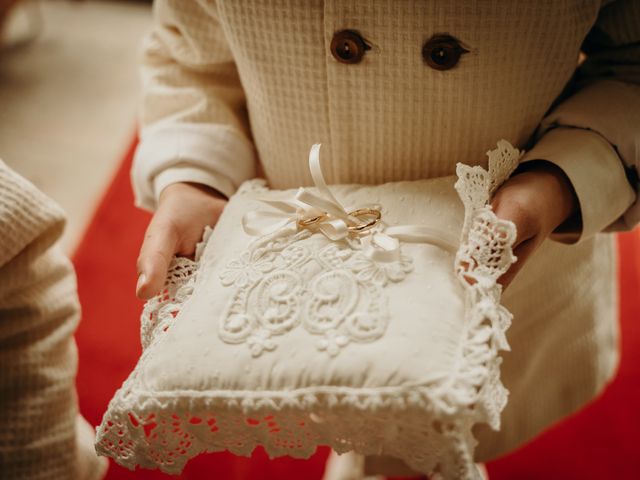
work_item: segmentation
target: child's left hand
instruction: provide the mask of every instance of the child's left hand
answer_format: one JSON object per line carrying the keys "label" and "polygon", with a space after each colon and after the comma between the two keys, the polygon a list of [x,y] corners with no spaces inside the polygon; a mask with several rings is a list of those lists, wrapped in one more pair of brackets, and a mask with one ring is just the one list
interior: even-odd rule
{"label": "child's left hand", "polygon": [[579,232],[581,226],[578,199],[568,178],[560,168],[547,161],[533,161],[524,165],[524,169],[507,180],[496,192],[492,200],[492,206],[496,215],[500,218],[512,221],[517,227],[517,236],[514,246],[514,253],[517,257],[517,262],[498,280],[506,289],[531,255],[556,228],[568,220],[576,223]]}

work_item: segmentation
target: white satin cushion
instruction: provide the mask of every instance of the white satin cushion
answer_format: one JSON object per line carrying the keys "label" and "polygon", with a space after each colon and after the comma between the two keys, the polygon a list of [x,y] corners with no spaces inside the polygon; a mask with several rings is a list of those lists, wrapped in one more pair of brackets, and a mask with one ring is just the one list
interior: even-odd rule
{"label": "white satin cushion", "polygon": [[[380,208],[382,223],[365,233],[334,239],[318,230],[300,227],[300,210],[271,233],[255,237],[241,219],[276,221],[278,216],[259,212],[296,197],[296,191],[269,190],[261,180],[247,181],[230,201],[214,230],[207,233],[194,262],[184,259],[175,260],[164,292],[146,305],[142,318],[143,355],[133,373],[116,394],[98,430],[97,451],[128,467],[155,467],[177,474],[188,459],[204,451],[228,450],[247,456],[260,444],[272,456],[309,457],[319,445],[328,445],[340,452],[352,450],[366,454],[382,453],[403,459],[413,468],[428,474],[438,471],[447,478],[474,478],[472,425],[483,421],[498,429],[499,414],[506,402],[506,391],[500,382],[498,350],[508,348],[504,334],[511,316],[499,303],[501,290],[495,280],[515,261],[510,250],[515,234],[513,223],[499,221],[487,205],[491,193],[513,170],[521,153],[503,141],[489,156],[489,170],[458,165],[459,182],[453,177],[370,186],[354,185],[331,186],[331,191],[348,212],[361,207]],[[427,242],[410,234],[414,225],[427,226],[439,238]],[[323,196],[323,185],[310,194]],[[400,239],[399,250],[394,248],[394,239]]]}

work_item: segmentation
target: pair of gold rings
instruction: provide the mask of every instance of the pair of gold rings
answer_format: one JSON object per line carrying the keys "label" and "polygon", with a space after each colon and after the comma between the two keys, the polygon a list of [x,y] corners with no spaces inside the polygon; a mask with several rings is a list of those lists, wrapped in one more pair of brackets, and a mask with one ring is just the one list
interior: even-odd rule
{"label": "pair of gold rings", "polygon": [[[379,210],[371,208],[361,208],[351,212],[347,215],[360,219],[370,217],[368,221],[356,225],[348,226],[348,230],[359,233],[368,230],[380,222],[381,218],[381,213]],[[310,228],[321,222],[327,218],[328,214],[325,213],[314,217],[305,219],[299,219],[296,224],[301,228]]]}

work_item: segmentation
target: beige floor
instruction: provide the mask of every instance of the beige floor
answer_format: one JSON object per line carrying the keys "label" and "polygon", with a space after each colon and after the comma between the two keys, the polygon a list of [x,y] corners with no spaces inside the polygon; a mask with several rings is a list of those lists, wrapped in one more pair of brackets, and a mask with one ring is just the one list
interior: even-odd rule
{"label": "beige floor", "polygon": [[[24,48],[0,51],[0,158],[47,193],[68,212],[69,222],[62,246],[71,253],[135,130],[136,108],[139,89],[136,63],[140,38],[150,27],[150,5],[138,2],[88,0],[84,2],[68,1],[39,1],[45,28],[35,42]],[[16,12],[10,22],[8,32],[10,37],[20,36],[27,26],[25,10]]]}

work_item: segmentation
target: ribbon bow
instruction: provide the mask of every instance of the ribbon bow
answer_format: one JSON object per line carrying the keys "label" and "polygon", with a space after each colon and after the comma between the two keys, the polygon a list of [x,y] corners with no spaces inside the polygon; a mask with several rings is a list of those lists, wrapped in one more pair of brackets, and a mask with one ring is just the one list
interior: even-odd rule
{"label": "ribbon bow", "polygon": [[379,206],[365,206],[349,211],[337,200],[327,185],[321,170],[319,153],[321,144],[313,144],[309,157],[309,168],[315,187],[319,190],[317,194],[304,187],[298,189],[293,199],[287,200],[259,199],[274,210],[262,210],[247,212],[242,219],[242,226],[246,233],[253,236],[261,236],[273,233],[289,225],[295,224],[299,229],[306,228],[322,233],[331,241],[346,239],[357,239],[369,255],[381,261],[397,260],[399,256],[399,241],[433,244],[454,252],[457,248],[457,240],[450,235],[424,225],[385,226],[381,221],[382,214]]}

